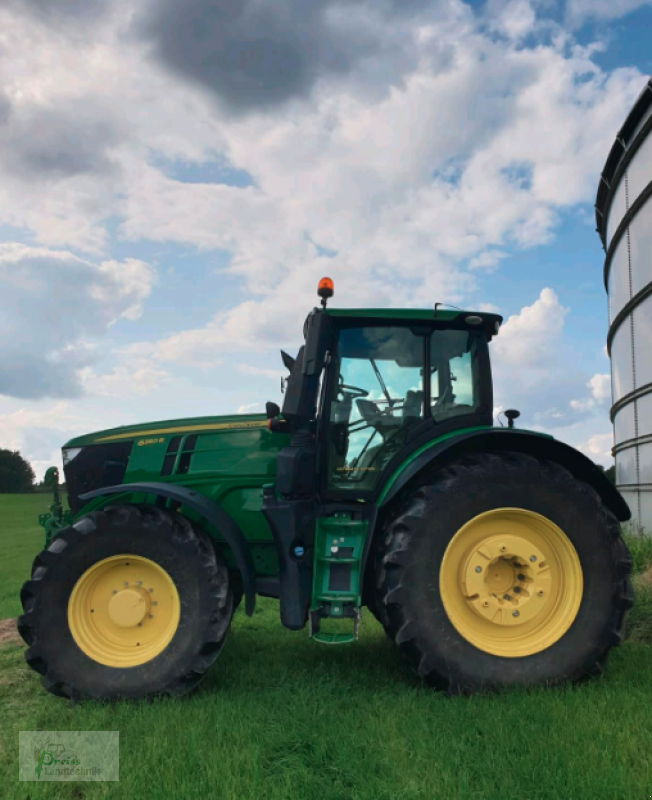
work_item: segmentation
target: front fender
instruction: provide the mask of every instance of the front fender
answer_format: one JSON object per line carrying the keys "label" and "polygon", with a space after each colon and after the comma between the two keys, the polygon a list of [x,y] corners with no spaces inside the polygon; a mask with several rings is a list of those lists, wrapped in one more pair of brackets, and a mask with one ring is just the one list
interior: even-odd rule
{"label": "front fender", "polygon": [[477,452],[489,452],[514,451],[548,459],[560,464],[576,478],[589,484],[600,496],[604,503],[621,522],[631,519],[631,511],[616,488],[597,465],[583,454],[570,446],[546,435],[528,431],[498,428],[489,429],[470,431],[430,442],[420,448],[392,475],[382,489],[377,502],[378,507],[385,506],[426,467],[441,465],[460,456]]}
{"label": "front fender", "polygon": [[187,487],[157,482],[150,483],[133,483],[101,488],[79,496],[80,500],[87,501],[94,498],[106,495],[129,493],[146,493],[176,501],[193,510],[220,532],[230,547],[242,577],[246,615],[251,616],[254,612],[256,596],[254,562],[245,537],[237,524],[219,505],[204,495]]}

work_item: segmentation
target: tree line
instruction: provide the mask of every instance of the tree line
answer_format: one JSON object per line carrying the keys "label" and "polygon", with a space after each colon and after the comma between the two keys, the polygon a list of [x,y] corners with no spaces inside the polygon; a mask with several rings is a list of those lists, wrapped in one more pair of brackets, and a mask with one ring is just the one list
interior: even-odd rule
{"label": "tree line", "polygon": [[31,466],[27,460],[21,456],[20,452],[0,448],[0,493],[20,493],[33,491],[36,487],[36,479],[35,474]]}

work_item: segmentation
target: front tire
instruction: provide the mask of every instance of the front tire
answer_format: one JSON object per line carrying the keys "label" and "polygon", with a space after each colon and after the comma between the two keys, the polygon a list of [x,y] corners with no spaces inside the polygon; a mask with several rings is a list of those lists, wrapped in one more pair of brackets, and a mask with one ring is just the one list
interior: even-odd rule
{"label": "front tire", "polygon": [[163,694],[180,695],[194,688],[220,653],[231,619],[233,599],[226,566],[208,538],[181,515],[149,506],[111,506],[83,517],[73,525],[61,530],[51,544],[35,558],[31,578],[22,586],[21,599],[25,613],[18,620],[18,630],[29,647],[25,655],[28,665],[41,674],[44,687],[53,694],[66,697],[89,697],[103,700],[144,698]]}
{"label": "front tire", "polygon": [[517,453],[470,455],[431,472],[403,500],[387,524],[377,552],[376,599],[385,628],[416,672],[429,684],[455,694],[578,680],[602,672],[608,651],[623,639],[625,614],[634,601],[629,576],[632,560],[620,534],[620,524],[592,489],[555,463]]}

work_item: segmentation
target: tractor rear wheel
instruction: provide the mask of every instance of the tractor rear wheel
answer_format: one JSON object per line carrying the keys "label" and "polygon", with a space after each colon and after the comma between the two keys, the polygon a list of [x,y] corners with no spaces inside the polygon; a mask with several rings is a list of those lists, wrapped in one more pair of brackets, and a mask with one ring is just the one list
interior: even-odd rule
{"label": "tractor rear wheel", "polygon": [[432,685],[454,694],[571,681],[601,673],[609,650],[623,639],[625,614],[634,601],[630,581],[631,557],[622,539],[618,521],[591,488],[556,463],[517,453],[470,455],[431,472],[403,500],[387,524],[377,552],[376,600],[385,629],[418,674]]}
{"label": "tractor rear wheel", "polygon": [[111,506],[83,517],[74,524],[60,531],[49,547],[35,558],[31,578],[22,586],[21,599],[25,613],[18,620],[18,630],[29,646],[25,656],[29,665],[43,676],[42,683],[49,692],[64,697],[89,697],[97,699],[136,699],[163,694],[181,695],[194,687],[220,653],[231,619],[233,602],[227,567],[207,537],[181,515],[149,506]]}

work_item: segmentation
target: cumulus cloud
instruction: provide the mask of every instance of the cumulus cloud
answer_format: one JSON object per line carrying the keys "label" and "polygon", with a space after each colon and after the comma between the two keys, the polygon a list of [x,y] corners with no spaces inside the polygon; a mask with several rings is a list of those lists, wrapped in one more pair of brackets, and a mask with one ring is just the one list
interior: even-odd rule
{"label": "cumulus cloud", "polygon": [[569,309],[562,306],[556,293],[547,286],[541,292],[538,299],[530,306],[524,307],[519,314],[512,315],[502,325],[500,333],[493,346],[494,351],[504,368],[518,371],[518,380],[535,382],[541,378],[541,373],[559,361],[558,346]]}
{"label": "cumulus cloud", "polygon": [[603,465],[608,466],[613,463],[613,458],[611,452],[613,445],[613,434],[610,433],[592,435],[587,441],[578,445],[578,449],[586,454],[593,460]]}
{"label": "cumulus cloud", "polygon": [[591,390],[593,398],[598,402],[605,402],[611,398],[611,379],[609,374],[595,374],[589,381],[587,385]]}
{"label": "cumulus cloud", "polygon": [[568,0],[566,7],[566,20],[573,25],[578,26],[588,19],[613,19],[622,17],[642,7],[652,5],[652,0]]}
{"label": "cumulus cloud", "polygon": [[259,407],[262,404],[259,402],[253,402],[255,403],[244,404],[239,406],[236,413],[239,414],[244,414],[253,413],[255,409]]}
{"label": "cumulus cloud", "polygon": [[591,396],[582,400],[578,400],[574,399],[570,401],[570,407],[575,411],[583,412],[605,403],[611,399],[611,378],[609,374],[602,374],[598,373],[591,378],[586,385],[591,391]]}
{"label": "cumulus cloud", "polygon": [[126,399],[134,395],[145,395],[159,390],[163,384],[171,381],[171,376],[167,371],[143,366],[136,368],[121,365],[116,367],[110,372],[105,374],[97,373],[90,366],[80,370],[78,377],[85,391],[89,395]]}
{"label": "cumulus cloud", "polygon": [[133,320],[140,314],[143,301],[150,291],[154,278],[153,268],[141,261],[127,258],[124,262],[108,261],[97,264],[81,259],[69,252],[30,247],[13,243],[0,244],[0,292],[3,302],[3,313],[0,317],[0,335],[3,345],[0,355],[0,395],[32,399],[43,397],[75,397],[83,393],[77,372],[94,359],[89,343],[105,335],[109,326],[122,316]]}
{"label": "cumulus cloud", "polygon": [[[420,53],[414,46],[415,16],[427,12],[427,18],[436,17],[439,3],[386,1],[372,4],[363,0],[329,0],[317,3],[307,3],[300,0],[278,0],[273,5],[257,0],[187,0],[182,7],[174,0],[158,0],[148,3],[135,22],[135,30],[150,46],[159,63],[176,75],[206,88],[217,98],[223,108],[234,114],[275,109],[294,99],[307,99],[313,89],[333,78],[339,83],[352,76],[365,88],[386,94],[392,86],[400,85],[404,74],[416,67]],[[433,42],[431,59],[439,48]],[[407,16],[412,23],[406,26],[402,20]]]}
{"label": "cumulus cloud", "polygon": [[90,174],[103,178],[115,168],[108,156],[108,149],[119,141],[121,122],[115,115],[83,102],[58,103],[54,106],[16,102],[12,103],[6,98],[4,110],[0,102],[0,155],[3,168],[9,175],[25,180],[47,181]]}
{"label": "cumulus cloud", "polygon": [[583,401],[575,399],[582,394],[587,386],[599,383],[593,379],[587,382],[588,376],[582,369],[578,356],[566,342],[564,335],[565,323],[570,310],[561,303],[556,293],[551,288],[545,287],[535,302],[522,308],[520,312],[508,317],[491,346],[495,391],[495,402],[502,408],[517,407],[523,414],[519,421],[523,426],[545,431],[564,439],[577,438],[577,427],[596,417],[601,419],[599,407],[593,397]]}
{"label": "cumulus cloud", "polygon": [[48,466],[55,465],[62,469],[60,448],[66,440],[85,431],[99,426],[97,420],[86,416],[71,408],[69,403],[59,402],[54,405],[38,409],[24,407],[12,412],[0,413],[0,446],[6,449],[18,450],[32,465],[39,481]]}

